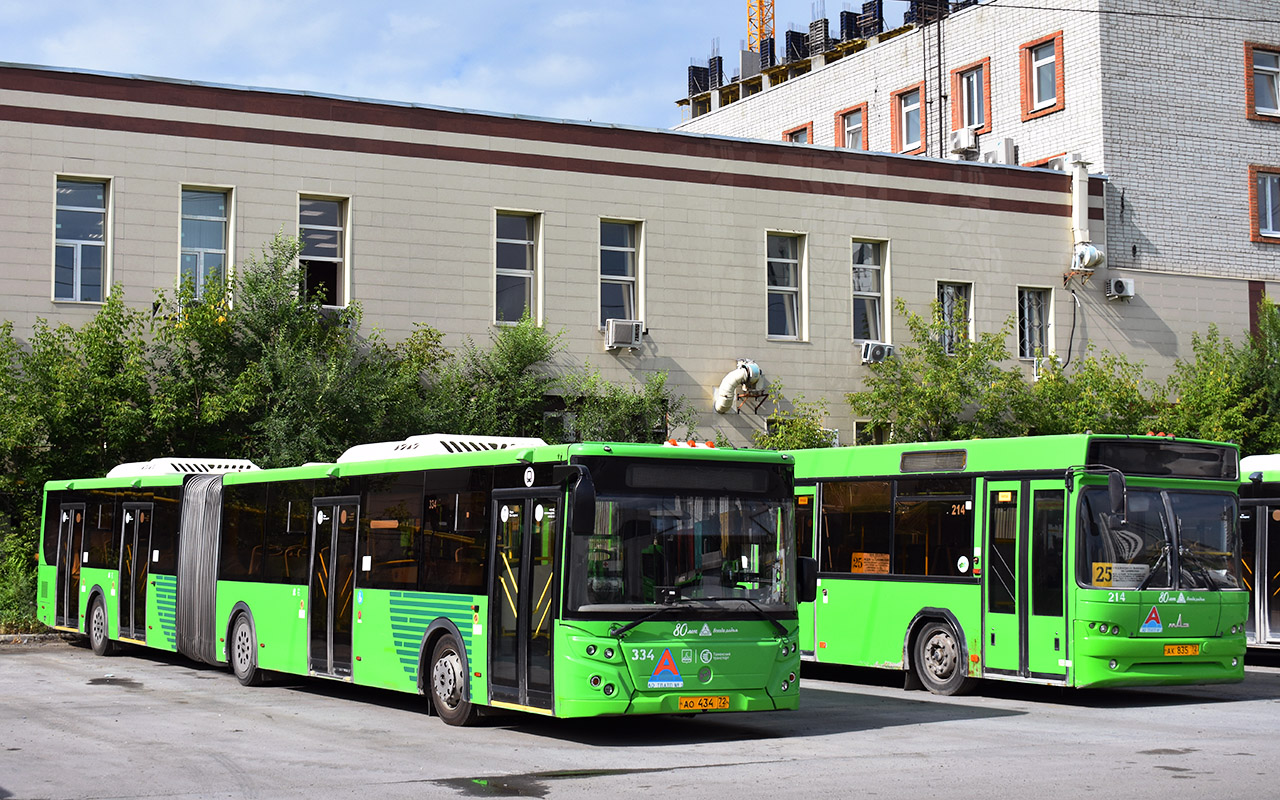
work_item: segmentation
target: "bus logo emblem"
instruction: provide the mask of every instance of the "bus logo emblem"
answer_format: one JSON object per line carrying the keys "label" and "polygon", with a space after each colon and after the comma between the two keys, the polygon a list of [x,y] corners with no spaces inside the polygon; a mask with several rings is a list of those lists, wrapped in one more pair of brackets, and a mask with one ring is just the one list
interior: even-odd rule
{"label": "bus logo emblem", "polygon": [[1163,628],[1157,607],[1153,606],[1139,630],[1142,633],[1158,633],[1162,632]]}
{"label": "bus logo emblem", "polygon": [[684,683],[676,663],[669,648],[663,650],[662,656],[658,660],[648,681],[648,688],[682,688]]}

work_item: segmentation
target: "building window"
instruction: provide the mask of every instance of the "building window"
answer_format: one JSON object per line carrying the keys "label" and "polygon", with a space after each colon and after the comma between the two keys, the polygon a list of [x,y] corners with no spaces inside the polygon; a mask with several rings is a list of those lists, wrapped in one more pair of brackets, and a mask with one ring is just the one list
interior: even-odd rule
{"label": "building window", "polygon": [[925,117],[922,112],[923,82],[892,93],[892,110],[893,119],[892,148],[895,152],[910,154],[921,153],[925,148]]}
{"label": "building window", "polygon": [[1246,64],[1250,69],[1249,79],[1246,86],[1247,114],[1250,119],[1280,121],[1280,48],[1249,42],[1245,42]]}
{"label": "building window", "polygon": [[1018,338],[1019,358],[1030,359],[1044,356],[1049,353],[1048,339],[1050,291],[1045,289],[1018,288]]}
{"label": "building window", "polygon": [[495,251],[496,289],[495,321],[499,324],[515,324],[527,313],[531,317],[535,317],[534,296],[537,255],[536,243],[537,239],[538,217],[534,215],[505,212],[498,212],[496,216],[496,247]]}
{"label": "building window", "polygon": [[181,238],[180,279],[184,285],[189,282],[196,299],[201,301],[207,288],[219,289],[224,284],[227,254],[228,193],[221,191],[183,189],[181,201]]}
{"label": "building window", "polygon": [[767,238],[767,272],[768,294],[767,312],[768,336],[774,338],[799,339],[800,335],[801,294],[800,289],[802,237],[794,235],[769,234]]}
{"label": "building window", "polygon": [[838,111],[835,116],[835,127],[836,131],[835,142],[837,147],[866,150],[868,146],[867,115],[867,102],[862,104]]}
{"label": "building window", "polygon": [[883,340],[882,311],[882,261],[883,243],[853,241],[852,272],[853,339],[858,340]]}
{"label": "building window", "polygon": [[990,58],[960,67],[952,71],[952,129],[972,128],[977,133],[985,133],[991,131],[990,110],[991,99],[990,80]]}
{"label": "building window", "polygon": [[803,125],[787,130],[783,132],[783,140],[795,143],[806,144],[813,144],[813,123],[811,121]]}
{"label": "building window", "polygon": [[970,338],[972,321],[971,308],[971,284],[963,283],[938,283],[938,301],[940,305],[942,321],[945,327],[942,336],[942,344],[947,354],[953,354],[960,340]]}
{"label": "building window", "polygon": [[105,297],[106,277],[107,183],[102,181],[75,179],[58,179],[56,187],[54,283],[54,300],[89,302],[101,302]]}
{"label": "building window", "polygon": [[1254,166],[1250,168],[1250,203],[1253,213],[1252,240],[1259,242],[1280,242],[1280,166],[1272,168]]}
{"label": "building window", "polygon": [[1062,31],[1021,45],[1021,80],[1022,116],[1023,122],[1064,108],[1063,42]]}
{"label": "building window", "polygon": [[339,306],[345,304],[345,202],[341,200],[303,197],[299,202],[299,234],[302,244],[299,261],[302,272],[302,292],[306,297],[315,299],[325,306]]}
{"label": "building window", "polygon": [[633,320],[639,319],[638,300],[639,223],[601,220],[600,228],[600,326],[604,326],[610,318]]}

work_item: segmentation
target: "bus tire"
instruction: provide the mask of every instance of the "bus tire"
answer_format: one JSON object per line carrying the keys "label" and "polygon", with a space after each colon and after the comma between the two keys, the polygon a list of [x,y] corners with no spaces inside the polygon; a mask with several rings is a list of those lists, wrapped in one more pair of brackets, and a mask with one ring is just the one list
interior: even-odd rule
{"label": "bus tire", "polygon": [[477,716],[477,710],[466,698],[466,675],[463,668],[462,651],[457,640],[452,634],[447,633],[438,639],[433,649],[430,665],[429,682],[433,705],[437,713],[445,723],[454,726],[465,726],[471,724]]}
{"label": "bus tire", "polygon": [[972,688],[974,681],[966,675],[966,666],[962,662],[958,636],[950,624],[938,621],[930,621],[925,624],[916,638],[912,661],[915,671],[921,682],[931,693],[948,696],[966,693]]}
{"label": "bus tire", "polygon": [[87,624],[87,631],[92,651],[99,656],[109,656],[115,654],[115,643],[109,638],[108,621],[102,596],[96,596],[91,602]]}
{"label": "bus tire", "polygon": [[245,686],[257,686],[263,684],[264,672],[257,667],[256,657],[257,647],[255,630],[247,614],[242,613],[237,616],[232,626],[229,659],[233,673],[239,682]]}

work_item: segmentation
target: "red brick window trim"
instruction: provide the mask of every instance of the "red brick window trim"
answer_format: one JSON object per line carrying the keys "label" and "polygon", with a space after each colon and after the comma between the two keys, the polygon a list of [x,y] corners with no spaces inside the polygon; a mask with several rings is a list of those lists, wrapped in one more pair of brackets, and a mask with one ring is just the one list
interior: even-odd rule
{"label": "red brick window trim", "polygon": [[835,147],[848,147],[846,140],[846,120],[849,115],[860,111],[861,119],[861,134],[858,149],[869,150],[868,119],[868,103],[864,102],[838,111],[834,114],[835,130]]}
{"label": "red brick window trim", "polygon": [[[1065,89],[1063,43],[1063,32],[1060,30],[1054,33],[1020,45],[1019,54],[1021,82],[1021,95],[1022,121],[1028,121],[1061,110],[1065,107]],[[1035,78],[1033,60],[1035,50],[1049,43],[1053,44],[1055,80],[1055,98],[1052,104],[1035,108]]]}
{"label": "red brick window trim", "polygon": [[978,69],[982,69],[982,94],[983,124],[973,129],[976,134],[989,133],[992,129],[991,90],[991,80],[990,57],[988,57],[951,70],[951,130],[954,131],[964,127],[964,110],[965,102],[963,76]]}
{"label": "red brick window trim", "polygon": [[799,141],[795,135],[803,132],[804,138],[802,143],[813,144],[813,122],[810,121],[806,123],[783,131],[782,136],[782,141]]}
{"label": "red brick window trim", "polygon": [[[1264,54],[1280,56],[1280,45],[1272,45],[1246,41],[1244,47],[1246,113],[1247,119],[1259,121],[1280,122],[1280,111],[1259,111],[1257,106],[1256,85],[1256,80],[1258,72],[1255,62],[1256,51],[1260,51]],[[1272,79],[1274,87],[1280,89],[1274,85],[1280,82],[1280,77]],[[1263,73],[1269,77],[1273,74],[1268,70]]]}
{"label": "red brick window trim", "polygon": [[[906,154],[920,154],[925,152],[927,141],[927,129],[925,107],[925,85],[922,81],[891,93],[891,118],[892,122],[891,141],[891,152]],[[904,117],[903,102],[906,96],[912,92],[918,92],[918,106],[916,110],[919,120],[919,141],[917,146],[909,150],[904,150]]]}
{"label": "red brick window trim", "polygon": [[[1270,183],[1270,190],[1273,204],[1275,196],[1280,193],[1280,166],[1250,165],[1249,170],[1249,208],[1251,241],[1261,243],[1280,245],[1280,230],[1274,233],[1263,233],[1261,229],[1262,214],[1262,204],[1265,198],[1260,195],[1260,179],[1264,177],[1275,178]],[[1280,229],[1280,220],[1275,220],[1275,225]]]}
{"label": "red brick window trim", "polygon": [[1062,157],[1067,154],[1064,152],[1027,162],[1022,166],[1031,167],[1047,167],[1050,161],[1056,158]]}

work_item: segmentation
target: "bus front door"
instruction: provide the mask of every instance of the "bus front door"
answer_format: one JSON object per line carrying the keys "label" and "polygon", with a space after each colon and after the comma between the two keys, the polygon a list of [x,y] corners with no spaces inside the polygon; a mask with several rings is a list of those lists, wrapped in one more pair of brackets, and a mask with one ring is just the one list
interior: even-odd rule
{"label": "bus front door", "polygon": [[1065,682],[1069,655],[1066,650],[1065,591],[1064,491],[1058,481],[989,481],[986,486],[986,534],[983,582],[984,590],[983,670],[988,673]]}
{"label": "bus front door", "polygon": [[122,509],[123,514],[119,552],[119,634],[121,638],[146,642],[146,588],[149,574],[150,546],[153,503],[124,503]]}
{"label": "bus front door", "polygon": [[489,561],[490,610],[489,631],[489,652],[490,700],[496,704],[536,711],[553,709],[552,656],[553,627],[557,588],[555,545],[560,525],[559,493],[552,490],[494,491],[494,551]]}
{"label": "bus front door", "polygon": [[79,606],[81,557],[85,524],[85,507],[83,503],[61,504],[60,510],[58,538],[55,623],[60,626],[79,629]]}
{"label": "bus front door", "polygon": [[313,526],[309,588],[309,669],[311,674],[350,679],[352,672],[352,647],[356,533],[359,513],[359,497],[343,497],[339,498],[318,498],[313,500]]}

